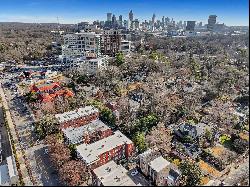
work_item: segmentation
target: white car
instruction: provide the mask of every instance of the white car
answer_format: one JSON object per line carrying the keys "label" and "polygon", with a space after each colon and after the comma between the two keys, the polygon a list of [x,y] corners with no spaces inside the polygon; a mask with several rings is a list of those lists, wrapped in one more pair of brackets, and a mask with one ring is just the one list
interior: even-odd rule
{"label": "white car", "polygon": [[136,170],[132,172],[131,171],[131,176],[134,176],[138,174],[138,171]]}
{"label": "white car", "polygon": [[48,149],[45,149],[44,152],[44,154],[48,154]]}

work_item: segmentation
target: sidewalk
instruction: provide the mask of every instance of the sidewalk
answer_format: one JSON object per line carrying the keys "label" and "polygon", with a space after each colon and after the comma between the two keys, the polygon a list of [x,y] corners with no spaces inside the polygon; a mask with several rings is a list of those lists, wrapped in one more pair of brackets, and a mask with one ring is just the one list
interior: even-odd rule
{"label": "sidewalk", "polygon": [[[12,148],[14,155],[16,151],[16,162],[19,163],[20,167],[21,168],[16,168],[18,169],[18,173],[22,175],[18,178],[23,180],[25,186],[30,186],[34,185],[28,173],[28,170],[26,166],[24,156],[22,153],[22,148],[21,148],[19,143],[17,134],[15,130],[15,127],[13,123],[9,109],[1,83],[0,84],[0,95],[2,100],[3,108],[4,108],[6,112],[6,118],[8,125],[9,129],[8,129],[10,134],[11,134],[12,145],[14,145]],[[21,177],[23,178],[19,178]]]}

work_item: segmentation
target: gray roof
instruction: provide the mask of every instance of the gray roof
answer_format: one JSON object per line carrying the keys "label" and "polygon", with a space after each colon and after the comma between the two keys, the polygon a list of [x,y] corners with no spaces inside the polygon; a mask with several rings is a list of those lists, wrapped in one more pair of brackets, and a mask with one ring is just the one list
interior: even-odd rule
{"label": "gray roof", "polygon": [[99,160],[99,155],[100,155],[117,147],[118,146],[126,144],[132,144],[132,141],[129,139],[119,131],[117,131],[112,135],[110,136],[100,140],[91,144],[83,144],[79,145],[76,147],[77,151],[82,158],[86,163],[88,165],[90,165],[95,162]]}
{"label": "gray roof", "polygon": [[101,182],[103,185],[104,186],[136,186],[136,185],[133,181],[128,175],[128,171],[122,166],[121,165],[117,165],[114,161],[111,161],[107,163],[106,164],[95,169],[93,171],[97,177]]}
{"label": "gray roof", "polygon": [[103,131],[109,129],[111,129],[100,120],[95,120],[90,123],[80,127],[75,128],[71,127],[67,128],[62,130],[64,134],[67,138],[71,144],[75,144],[82,143],[83,139],[83,135],[88,133],[90,134],[98,130],[102,130]]}
{"label": "gray roof", "polygon": [[56,114],[55,116],[57,120],[58,120],[60,124],[61,123],[72,120],[77,119],[81,117],[88,116],[91,114],[98,112],[98,109],[92,106],[86,106],[86,107],[71,111],[60,114]]}
{"label": "gray roof", "polygon": [[150,167],[156,171],[156,172],[160,172],[160,171],[168,166],[170,166],[170,162],[165,159],[161,156],[158,157],[154,159],[154,160],[149,163]]}

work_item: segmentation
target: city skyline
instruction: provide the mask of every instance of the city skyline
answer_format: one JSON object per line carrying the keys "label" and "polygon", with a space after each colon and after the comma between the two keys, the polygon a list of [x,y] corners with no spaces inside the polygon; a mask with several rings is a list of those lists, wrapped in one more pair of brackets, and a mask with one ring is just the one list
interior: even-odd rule
{"label": "city skyline", "polygon": [[156,1],[149,0],[145,1],[139,0],[134,1],[130,0],[125,2],[121,1],[117,2],[113,0],[102,1],[100,0],[74,0],[70,1],[62,0],[20,0],[14,0],[10,2],[1,2],[2,9],[0,15],[0,22],[17,22],[56,23],[58,17],[60,23],[71,23],[73,24],[84,21],[106,20],[106,13],[110,12],[116,15],[117,19],[121,14],[124,19],[128,19],[129,10],[132,10],[134,14],[134,19],[138,19],[142,21],[151,19],[154,13],[156,16],[156,20],[161,20],[163,16],[173,18],[177,21],[183,20],[181,21],[194,20],[198,22],[202,21],[205,25],[208,20],[208,16],[214,14],[218,16],[216,20],[220,23],[224,23],[229,26],[248,26],[248,18],[249,14],[248,9],[248,0],[222,0],[218,1],[214,0],[205,0],[201,1],[195,0],[186,1],[182,0],[173,1],[175,0],[154,0]]}

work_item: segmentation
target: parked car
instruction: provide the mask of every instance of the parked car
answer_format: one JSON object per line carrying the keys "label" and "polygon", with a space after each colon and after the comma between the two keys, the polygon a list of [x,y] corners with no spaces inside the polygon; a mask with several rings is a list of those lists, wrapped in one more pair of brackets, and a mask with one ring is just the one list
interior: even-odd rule
{"label": "parked car", "polygon": [[136,170],[131,172],[131,176],[134,176],[138,174],[138,171]]}

